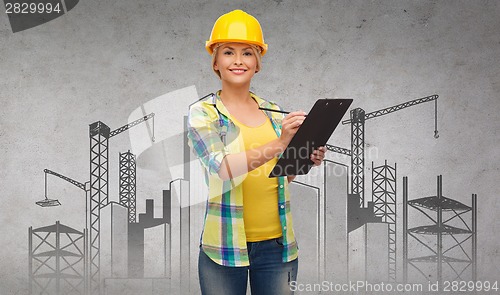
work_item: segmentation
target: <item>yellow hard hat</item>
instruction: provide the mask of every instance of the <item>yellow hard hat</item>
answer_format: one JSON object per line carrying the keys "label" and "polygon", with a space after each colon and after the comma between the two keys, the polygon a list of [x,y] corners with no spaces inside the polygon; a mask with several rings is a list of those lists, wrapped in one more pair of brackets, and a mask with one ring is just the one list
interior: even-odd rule
{"label": "yellow hard hat", "polygon": [[260,47],[262,56],[267,52],[268,45],[264,43],[263,33],[260,24],[256,18],[249,14],[241,10],[234,10],[219,17],[214,25],[209,39],[206,43],[206,49],[211,55],[213,52],[212,46],[217,43],[228,42],[238,42],[256,45]]}

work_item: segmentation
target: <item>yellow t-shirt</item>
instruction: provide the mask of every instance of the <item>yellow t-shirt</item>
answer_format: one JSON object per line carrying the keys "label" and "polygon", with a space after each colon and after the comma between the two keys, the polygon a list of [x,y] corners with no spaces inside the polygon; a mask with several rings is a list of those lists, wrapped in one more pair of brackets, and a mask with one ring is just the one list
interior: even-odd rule
{"label": "yellow t-shirt", "polygon": [[[277,162],[276,157],[257,168],[249,172],[247,176],[242,183],[243,193],[243,216],[247,242],[255,242],[280,237],[282,232],[278,209],[278,182],[277,178],[269,178],[268,176]],[[245,150],[256,148],[278,138],[268,117],[261,126],[254,127],[250,127],[240,122],[233,117],[231,119],[240,130],[240,133],[244,140]]]}

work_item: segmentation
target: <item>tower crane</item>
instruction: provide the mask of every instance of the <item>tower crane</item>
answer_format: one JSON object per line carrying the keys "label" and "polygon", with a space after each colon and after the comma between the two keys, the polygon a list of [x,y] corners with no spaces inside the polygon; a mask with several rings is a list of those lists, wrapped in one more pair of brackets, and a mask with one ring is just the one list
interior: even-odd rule
{"label": "tower crane", "polygon": [[36,204],[42,207],[57,206],[61,205],[61,203],[56,199],[48,199],[47,196],[47,174],[50,174],[60,178],[87,192],[90,190],[88,185],[89,181],[84,184],[70,178],[48,169],[44,169],[45,177],[45,199],[40,201],[37,201]]}
{"label": "tower crane", "polygon": [[147,115],[112,131],[107,125],[100,121],[94,123],[89,125],[90,145],[90,239],[90,275],[90,294],[101,294],[100,281],[100,209],[108,204],[108,184],[109,178],[108,173],[109,169],[108,158],[109,154],[108,147],[108,140],[113,137],[149,119],[153,118],[152,140],[154,143],[154,112]]}
{"label": "tower crane", "polygon": [[[88,194],[90,190],[89,183],[91,182],[81,183],[70,178],[48,169],[44,169],[44,173],[45,177],[44,179],[45,189],[45,199],[35,203],[41,207],[58,206],[62,204],[56,199],[47,199],[47,175],[50,174],[60,178],[72,184],[80,189],[85,191],[86,195],[86,199],[85,204],[86,202],[85,219],[85,235],[87,234],[88,228],[88,217],[87,213],[88,209]],[[84,256],[84,284],[85,294],[87,294],[87,288],[88,284],[87,280],[88,272],[88,267],[87,246],[85,243]],[[87,240],[87,237],[84,238]]]}
{"label": "tower crane", "polygon": [[78,188],[81,183],[75,181],[69,178],[52,171],[47,169],[44,169],[45,176],[44,178],[45,194],[44,192],[45,199],[40,201],[34,202],[38,205],[42,207],[49,207],[58,206],[62,204],[56,199],[48,199],[47,196],[47,174],[52,174],[57,176],[68,181],[69,182],[76,185]]}
{"label": "tower crane", "polygon": [[[86,196],[88,199],[88,194],[90,190],[89,181],[82,183],[79,182],[63,175],[48,169],[44,169],[45,179],[45,199],[41,201],[36,202],[36,204],[42,207],[54,206],[58,206],[62,204],[56,199],[48,199],[47,196],[47,175],[50,174],[60,178],[72,184],[77,187],[86,192]],[[86,220],[85,229],[88,229],[88,222],[87,218],[88,218],[87,214],[86,215]],[[86,206],[87,206],[88,201],[86,198]],[[87,208],[86,208],[86,212],[87,212]]]}
{"label": "tower crane", "polygon": [[351,186],[352,194],[358,194],[360,198],[360,207],[364,209],[364,135],[364,128],[366,120],[378,117],[398,111],[402,109],[420,104],[426,102],[435,101],[435,124],[434,137],[439,138],[437,127],[437,100],[439,96],[435,94],[427,97],[420,98],[369,113],[365,113],[364,109],[357,108],[350,111],[350,119],[342,121],[342,125],[351,124],[351,150],[327,144],[326,146],[328,150],[349,156],[351,157]]}
{"label": "tower crane", "polygon": [[[51,174],[61,178],[86,191],[90,196],[90,226],[89,230],[90,234],[89,257],[89,286],[90,294],[101,294],[100,281],[100,209],[108,204],[108,196],[109,190],[108,186],[109,178],[108,174],[109,168],[108,158],[109,156],[108,143],[109,139],[149,119],[153,119],[152,140],[154,143],[154,112],[116,129],[112,131],[107,125],[100,121],[95,122],[89,125],[90,149],[90,181],[84,184],[62,175],[47,169],[43,171],[47,174]],[[50,200],[45,194],[45,199],[35,203],[43,207],[54,206],[60,205],[59,200]]]}
{"label": "tower crane", "polygon": [[48,169],[44,169],[45,176],[48,174],[50,174],[58,177],[67,181],[81,189],[85,191],[89,189],[86,188],[86,185],[70,178]]}

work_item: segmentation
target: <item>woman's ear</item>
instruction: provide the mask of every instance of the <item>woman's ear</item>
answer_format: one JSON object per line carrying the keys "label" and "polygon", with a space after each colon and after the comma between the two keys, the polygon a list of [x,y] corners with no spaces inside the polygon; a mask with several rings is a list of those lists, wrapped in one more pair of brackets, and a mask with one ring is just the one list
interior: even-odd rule
{"label": "woman's ear", "polygon": [[213,69],[216,71],[218,71],[218,69],[219,71],[218,66],[216,61],[213,65]]}

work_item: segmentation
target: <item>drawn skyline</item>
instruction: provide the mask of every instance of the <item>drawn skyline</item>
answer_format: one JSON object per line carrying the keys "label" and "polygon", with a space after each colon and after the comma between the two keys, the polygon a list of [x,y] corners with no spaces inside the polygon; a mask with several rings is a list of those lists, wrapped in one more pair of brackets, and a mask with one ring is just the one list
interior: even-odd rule
{"label": "drawn skyline", "polygon": [[[56,176],[84,190],[89,204],[84,232],[89,231],[89,237],[82,238],[85,242],[81,256],[84,270],[80,278],[84,287],[82,294],[111,294],[124,292],[123,285],[127,285],[129,290],[154,292],[177,292],[181,290],[196,293],[197,277],[193,272],[196,262],[198,240],[192,238],[194,232],[199,233],[202,225],[201,218],[192,219],[192,211],[201,216],[200,196],[194,196],[190,190],[191,182],[202,183],[201,173],[192,171],[197,162],[187,146],[187,138],[181,148],[184,165],[182,178],[171,180],[167,189],[162,192],[161,216],[155,216],[155,200],[136,196],[137,156],[130,152],[119,153],[119,194],[116,201],[109,197],[107,186],[109,181],[108,139],[154,117],[156,113],[151,113],[113,131],[100,121],[90,125],[90,152],[91,181],[84,184],[45,168],[45,191],[47,191],[47,174]],[[407,209],[403,209],[404,219],[403,278],[397,276],[397,260],[401,259],[397,254],[397,204],[398,200],[396,165],[371,166],[371,201],[362,198],[365,178],[358,165],[364,166],[364,123],[352,128],[352,146],[359,150],[355,153],[329,145],[331,151],[352,157],[350,163],[344,164],[325,159],[323,168],[308,175],[298,176],[291,186],[291,190],[302,197],[294,198],[293,217],[303,221],[296,225],[297,238],[301,243],[301,258],[316,266],[315,271],[299,271],[299,279],[310,283],[326,279],[365,280],[376,282],[407,282],[413,279],[408,277],[408,265],[412,266],[425,277],[427,271],[417,267],[415,263],[423,259],[409,257],[408,232],[425,233],[425,231],[407,228]],[[64,275],[58,268],[41,276],[31,265],[37,262],[35,251],[30,250],[30,288],[34,293],[55,292],[61,294],[61,280]],[[370,118],[382,115],[427,101],[437,100],[437,95],[421,98],[364,115]],[[461,279],[466,268],[459,273],[449,263],[459,261],[435,252],[438,258],[426,260],[438,262],[438,280],[442,281],[444,263]],[[472,270],[470,279],[476,279],[476,231],[475,224],[467,229],[473,239],[472,256],[467,256]],[[57,200],[48,200],[46,192],[45,199],[35,203],[44,208],[61,205]],[[403,206],[415,206],[420,201],[407,199],[407,185],[405,179]],[[50,290],[51,281],[44,286],[35,279],[45,275],[54,278],[54,284]],[[48,227],[30,230],[30,248],[39,248],[32,241],[35,233]],[[440,231],[441,220],[437,219],[437,233],[439,246],[441,232],[448,233],[446,226]],[[145,201],[145,212],[137,212],[137,203]],[[444,209],[471,211],[470,207],[457,206]],[[182,134],[186,134],[186,117],[182,117]],[[351,117],[365,112],[358,108],[351,112]],[[429,244],[417,238],[422,248],[430,248]],[[156,144],[154,131],[151,135],[150,148]],[[329,260],[332,248],[337,253],[334,260]],[[47,255],[47,261],[53,259],[59,261],[58,256]],[[328,230],[340,225],[342,230]],[[380,264],[386,265],[385,271],[381,271]],[[160,285],[153,291],[154,282]],[[341,173],[330,173],[340,169]],[[148,130],[154,130],[154,123]],[[442,185],[437,188],[442,193]],[[456,244],[461,247],[464,241]],[[333,215],[336,219],[328,220]],[[331,264],[339,265],[332,268]],[[135,284],[137,288],[129,287]]]}
{"label": "drawn skyline", "polygon": [[[362,108],[365,114],[438,93],[438,139],[434,138],[436,102],[432,101],[364,121],[364,207],[372,200],[376,218],[384,218],[385,186],[385,164],[396,169],[395,244],[391,240],[387,223],[368,223],[348,233],[347,194],[351,194],[351,155],[329,151],[324,165],[311,171],[308,178],[298,178],[292,196],[293,221],[298,231],[301,258],[299,279],[315,280],[319,272],[326,280],[347,281],[365,277],[365,264],[369,281],[388,280],[390,249],[395,249],[396,280],[402,283],[404,266],[403,177],[408,177],[408,202],[438,195],[436,178],[442,174],[442,196],[472,208],[471,194],[477,195],[476,250],[477,281],[493,283],[500,277],[497,228],[500,228],[498,189],[500,154],[498,146],[500,125],[500,83],[499,58],[500,4],[496,1],[336,1],[277,1],[203,2],[190,0],[112,1],[61,1],[66,4],[65,13],[45,23],[14,33],[10,17],[4,12],[0,28],[1,100],[0,115],[0,190],[2,194],[0,242],[0,294],[30,294],[29,230],[55,226],[56,222],[82,234],[90,225],[90,151],[89,124],[101,121],[112,130],[155,112],[155,143],[151,119],[109,139],[108,204],[101,211],[101,271],[108,293],[158,293],[171,287],[163,273],[171,273],[175,282],[180,282],[180,207],[180,180],[172,183],[171,222],[144,229],[144,278],[128,278],[128,221],[123,221],[133,206],[121,202],[127,192],[121,191],[119,155],[128,152],[136,156],[135,195],[136,220],[148,211],[146,199],[153,199],[152,219],[163,219],[164,193],[173,179],[185,178],[182,116],[191,102],[220,88],[220,81],[211,68],[211,59],[204,47],[213,23],[221,14],[239,8],[259,18],[269,49],[263,59],[261,71],[254,76],[251,91],[291,111],[308,111],[318,98],[353,98],[351,109]],[[189,189],[189,245],[196,247],[200,237],[206,190],[200,166],[191,158]],[[469,260],[461,248],[473,259],[471,233],[453,234],[457,241],[469,240],[441,255],[461,260]],[[351,124],[339,125],[328,144],[347,152],[351,152]],[[408,203],[408,230],[430,225],[434,222]],[[436,255],[408,234],[408,259]],[[198,294],[196,248],[191,248],[189,261],[191,293]],[[415,262],[435,283],[438,263]],[[412,233],[434,249],[439,237],[435,234]],[[408,280],[420,281],[424,276],[408,263]],[[450,234],[441,234],[443,249],[458,244]],[[46,169],[85,185],[84,189],[44,171]],[[447,263],[442,264],[443,279],[457,276]],[[471,212],[457,211],[472,231]],[[459,274],[469,262],[449,262]],[[449,226],[469,230],[457,216]],[[438,212],[414,204],[436,220]],[[471,276],[472,263],[461,275],[466,281]],[[453,216],[453,211],[443,210],[443,221]],[[42,240],[32,235],[34,250]],[[46,239],[56,246],[55,232]],[[34,271],[41,263],[31,259]],[[60,279],[61,290],[69,286]],[[126,249],[116,249],[119,244],[127,244]],[[78,270],[83,266],[79,261],[74,267]],[[377,264],[379,272],[369,271]],[[40,271],[54,272],[44,266]],[[56,263],[53,256],[46,263]],[[43,238],[49,232],[38,232]],[[308,243],[308,238],[320,240]]]}

